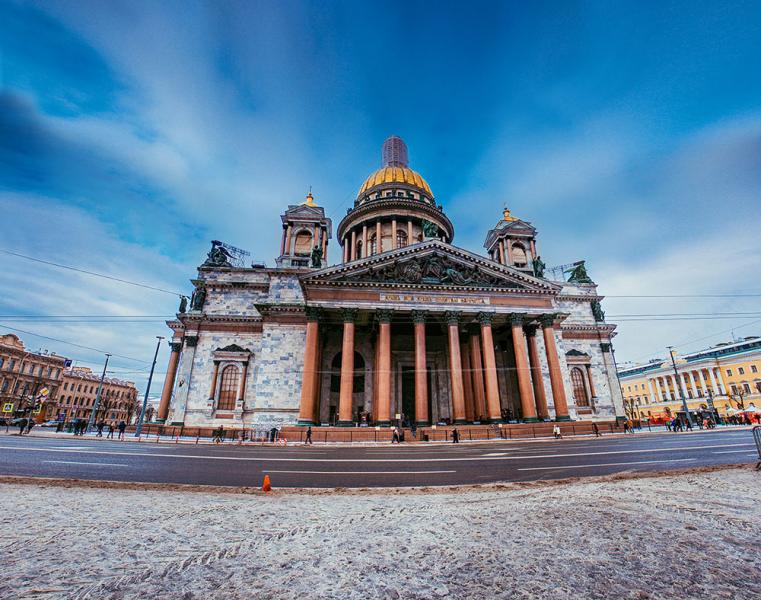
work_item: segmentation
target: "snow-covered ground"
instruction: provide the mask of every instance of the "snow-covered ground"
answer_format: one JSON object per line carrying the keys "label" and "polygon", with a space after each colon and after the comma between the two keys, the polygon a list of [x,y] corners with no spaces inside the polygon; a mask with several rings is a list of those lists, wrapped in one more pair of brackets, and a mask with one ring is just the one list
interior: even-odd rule
{"label": "snow-covered ground", "polygon": [[744,468],[661,476],[617,477],[561,483],[544,482],[411,491],[297,492],[280,490],[268,495],[178,490],[1,483],[2,517],[0,597],[155,598],[486,598],[494,597],[605,598],[759,598],[761,582],[761,473]]}

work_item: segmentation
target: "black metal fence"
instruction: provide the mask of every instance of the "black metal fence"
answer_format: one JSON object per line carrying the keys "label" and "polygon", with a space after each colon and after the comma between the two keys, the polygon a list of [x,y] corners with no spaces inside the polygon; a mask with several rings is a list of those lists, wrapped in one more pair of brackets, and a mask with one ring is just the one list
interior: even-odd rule
{"label": "black metal fence", "polygon": [[[266,428],[231,428],[227,429],[149,424],[144,424],[140,440],[147,442],[208,442],[250,444],[255,443],[268,444],[302,443],[306,441],[307,431],[305,427],[285,427],[275,432]],[[418,428],[413,436],[411,428],[402,428],[405,442],[418,441],[452,442],[452,430],[457,429],[460,441],[477,441],[499,439],[530,439],[553,436],[553,426],[558,425],[563,436],[588,435],[596,433],[591,422],[564,422],[511,425],[426,427]],[[380,428],[372,427],[358,428],[312,427],[312,442],[391,442],[393,431],[389,427]],[[597,429],[599,434],[623,433],[623,426],[614,422],[598,422]],[[134,435],[135,428],[130,426],[127,434]]]}

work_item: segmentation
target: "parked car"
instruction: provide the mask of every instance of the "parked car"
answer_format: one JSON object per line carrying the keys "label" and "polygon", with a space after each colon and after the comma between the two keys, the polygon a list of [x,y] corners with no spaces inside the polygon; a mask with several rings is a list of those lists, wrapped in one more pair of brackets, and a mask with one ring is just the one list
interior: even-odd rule
{"label": "parked car", "polygon": [[57,420],[49,420],[39,424],[40,427],[53,428],[57,428],[59,425],[59,421]]}
{"label": "parked car", "polygon": [[27,423],[29,419],[22,417],[20,418],[15,418],[10,421],[10,426],[20,426],[22,422]]}

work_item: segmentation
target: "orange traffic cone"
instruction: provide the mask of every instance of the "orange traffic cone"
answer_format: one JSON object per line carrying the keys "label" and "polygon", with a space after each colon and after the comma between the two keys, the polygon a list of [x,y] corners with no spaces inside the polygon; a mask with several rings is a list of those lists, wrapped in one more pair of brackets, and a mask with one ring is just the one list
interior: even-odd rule
{"label": "orange traffic cone", "polygon": [[265,492],[270,492],[271,490],[271,486],[270,479],[269,475],[265,475],[264,478],[262,489]]}

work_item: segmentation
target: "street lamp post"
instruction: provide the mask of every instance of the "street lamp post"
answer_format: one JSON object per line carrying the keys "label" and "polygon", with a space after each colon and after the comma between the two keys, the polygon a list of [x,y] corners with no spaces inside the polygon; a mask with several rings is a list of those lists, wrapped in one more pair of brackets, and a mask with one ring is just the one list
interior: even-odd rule
{"label": "street lamp post", "polygon": [[106,373],[107,367],[111,354],[105,353],[106,358],[96,395],[95,401],[88,422],[86,432],[89,433],[93,427],[97,413],[99,408],[104,380]]}
{"label": "street lamp post", "polygon": [[136,426],[135,437],[139,437],[141,434],[146,411],[148,398],[154,371],[161,342],[165,338],[162,336],[156,336],[158,340],[150,373],[142,406],[140,415]]}
{"label": "street lamp post", "polygon": [[673,346],[666,347],[670,350],[670,355],[673,368],[675,376],[674,384],[676,389],[674,391],[678,393],[681,400],[683,409],[685,413],[688,422],[691,426],[693,423],[684,394],[682,392],[682,387],[674,356]]}

